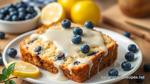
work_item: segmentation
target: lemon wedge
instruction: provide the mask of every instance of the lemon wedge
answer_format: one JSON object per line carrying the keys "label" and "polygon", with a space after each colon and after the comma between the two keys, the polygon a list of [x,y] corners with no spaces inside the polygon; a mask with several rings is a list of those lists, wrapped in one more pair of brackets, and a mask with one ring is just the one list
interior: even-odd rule
{"label": "lemon wedge", "polygon": [[40,72],[39,68],[34,65],[31,64],[23,61],[15,61],[8,64],[9,65],[13,63],[15,63],[14,72],[13,70],[13,75],[18,76],[16,77],[27,78],[38,78],[40,76]]}
{"label": "lemon wedge", "polygon": [[47,6],[42,9],[41,14],[41,22],[45,25],[50,25],[54,23],[58,23],[56,22],[63,20],[65,17],[65,13],[63,7],[58,3],[54,2],[47,5]]}

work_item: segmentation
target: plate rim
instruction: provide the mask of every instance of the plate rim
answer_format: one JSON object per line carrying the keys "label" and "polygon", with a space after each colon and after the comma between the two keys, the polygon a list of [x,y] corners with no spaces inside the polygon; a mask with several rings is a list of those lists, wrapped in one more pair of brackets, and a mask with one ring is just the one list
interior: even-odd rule
{"label": "plate rim", "polygon": [[[107,32],[111,32],[112,33],[120,36],[124,39],[127,39],[138,47],[139,51],[138,50],[140,61],[139,59],[139,64],[137,64],[133,67],[135,68],[129,71],[125,74],[115,78],[107,80],[96,82],[94,84],[107,83],[113,83],[121,80],[129,76],[135,72],[136,70],[137,72],[137,70],[140,66],[142,62],[142,58],[143,60],[142,55],[142,54],[141,50],[137,44],[135,42],[128,38],[118,33],[107,29],[102,27],[96,27],[93,29],[99,32],[103,32],[103,31]],[[7,44],[3,51],[3,52],[2,56],[5,67],[7,64],[6,55],[5,57],[6,51],[9,47],[9,46],[19,39],[20,39],[31,34],[35,32],[35,30],[33,30],[28,32],[27,32],[20,35],[15,38]],[[35,83],[44,83],[41,81],[30,78],[21,78],[21,79]],[[86,83],[88,84],[92,84],[94,83]]]}

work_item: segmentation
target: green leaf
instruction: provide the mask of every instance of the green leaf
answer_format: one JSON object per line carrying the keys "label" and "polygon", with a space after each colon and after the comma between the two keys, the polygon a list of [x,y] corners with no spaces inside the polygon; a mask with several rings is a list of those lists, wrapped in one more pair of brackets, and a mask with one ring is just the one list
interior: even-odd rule
{"label": "green leaf", "polygon": [[10,73],[11,75],[14,69],[15,63],[12,63],[12,64],[7,67],[9,68],[3,68],[2,72],[2,76],[1,80],[6,80],[10,75]]}
{"label": "green leaf", "polygon": [[3,68],[2,73],[2,80],[8,79],[7,78],[7,68]]}
{"label": "green leaf", "polygon": [[14,69],[15,65],[15,63],[13,63],[9,65],[7,69],[7,77],[9,77],[12,73]]}
{"label": "green leaf", "polygon": [[10,83],[8,84],[16,84],[14,80],[10,80]]}
{"label": "green leaf", "polygon": [[6,81],[5,80],[5,84],[10,84],[9,81],[10,80]]}
{"label": "green leaf", "polygon": [[14,80],[7,80],[9,81],[5,81],[5,84],[16,84]]}

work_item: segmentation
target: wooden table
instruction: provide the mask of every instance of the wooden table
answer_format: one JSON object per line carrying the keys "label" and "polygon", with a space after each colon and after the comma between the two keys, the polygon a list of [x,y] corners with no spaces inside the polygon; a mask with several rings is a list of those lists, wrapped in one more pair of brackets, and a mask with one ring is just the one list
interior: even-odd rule
{"label": "wooden table", "polygon": [[[143,70],[143,64],[148,63],[150,63],[150,43],[146,41],[139,37],[132,35],[132,39],[139,45],[141,50],[142,50],[143,54],[143,62],[141,66],[133,75],[133,76],[136,75],[141,75],[141,74],[145,76],[145,80],[143,84],[149,84],[150,82],[150,73],[145,73]],[[114,0],[96,0],[100,5],[102,9],[102,11],[104,11],[110,7],[117,2]],[[6,39],[2,40],[0,40],[0,45],[1,43],[0,48],[1,53],[2,51],[8,43],[9,42],[17,36],[19,35],[7,34],[6,35]],[[104,27],[111,30],[119,33],[123,33],[124,31],[110,25],[102,24],[102,27]],[[123,80],[122,80],[114,84],[136,84],[135,80],[131,80],[125,79]],[[20,79],[16,79],[17,84],[30,84],[29,82],[23,81]],[[0,66],[0,70],[1,70],[3,66]]]}

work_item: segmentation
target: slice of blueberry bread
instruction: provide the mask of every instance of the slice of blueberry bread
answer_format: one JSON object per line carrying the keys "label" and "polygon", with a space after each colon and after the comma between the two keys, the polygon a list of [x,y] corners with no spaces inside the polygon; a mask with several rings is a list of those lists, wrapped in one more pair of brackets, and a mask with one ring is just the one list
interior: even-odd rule
{"label": "slice of blueberry bread", "polygon": [[117,57],[117,46],[116,42],[106,35],[96,31],[93,28],[93,24],[90,22],[86,22],[84,26],[79,25],[71,23],[69,20],[65,20],[60,24],[55,24],[49,27],[43,26],[38,29],[35,33],[30,36],[25,38],[20,44],[20,50],[22,55],[22,59],[25,61],[33,64],[47,70],[52,73],[56,74],[58,79],[59,79],[64,76],[74,81],[79,82],[83,82],[90,78],[98,72],[104,68],[111,65],[115,60]]}

